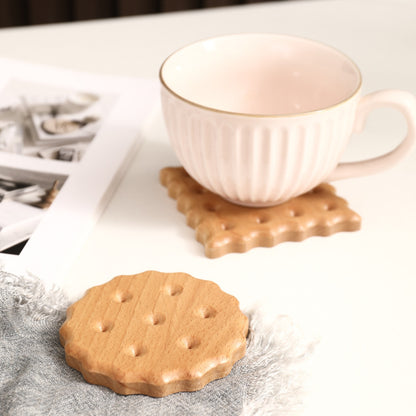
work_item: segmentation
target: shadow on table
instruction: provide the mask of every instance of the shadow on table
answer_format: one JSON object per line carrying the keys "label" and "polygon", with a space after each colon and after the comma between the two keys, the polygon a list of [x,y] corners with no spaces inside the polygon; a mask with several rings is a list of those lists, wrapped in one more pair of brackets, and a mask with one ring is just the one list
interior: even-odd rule
{"label": "shadow on table", "polygon": [[168,142],[164,142],[153,140],[149,140],[144,143],[122,183],[115,195],[112,203],[106,213],[106,220],[116,223],[118,227],[122,226],[136,230],[152,230],[156,233],[160,231],[174,228],[176,233],[183,237],[195,239],[193,229],[186,225],[186,217],[176,209],[176,201],[168,196],[168,190],[160,184],[159,177],[160,170],[168,166],[181,166]]}

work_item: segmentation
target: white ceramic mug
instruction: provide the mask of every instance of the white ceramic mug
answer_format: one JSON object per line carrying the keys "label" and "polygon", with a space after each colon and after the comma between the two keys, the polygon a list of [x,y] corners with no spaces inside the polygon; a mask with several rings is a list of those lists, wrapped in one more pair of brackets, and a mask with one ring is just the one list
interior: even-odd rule
{"label": "white ceramic mug", "polygon": [[[268,206],[278,204],[312,189],[321,182],[374,173],[393,165],[409,152],[416,141],[416,98],[409,92],[394,90],[380,91],[361,97],[361,74],[354,62],[335,49],[311,40],[275,34],[240,34],[219,37],[197,42],[175,52],[166,59],[160,70],[163,112],[170,140],[179,159],[189,174],[203,186],[232,202],[248,206]],[[350,163],[338,163],[353,131],[361,128],[369,111],[384,105],[394,106],[404,114],[408,125],[408,134],[397,148],[385,155],[368,160]]]}

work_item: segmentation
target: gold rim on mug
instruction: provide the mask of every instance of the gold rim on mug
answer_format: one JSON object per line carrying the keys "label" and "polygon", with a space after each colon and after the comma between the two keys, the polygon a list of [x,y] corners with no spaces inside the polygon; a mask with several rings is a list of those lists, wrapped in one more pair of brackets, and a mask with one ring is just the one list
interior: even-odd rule
{"label": "gold rim on mug", "polygon": [[[219,113],[238,116],[262,118],[276,118],[291,117],[304,116],[309,114],[313,114],[335,108],[343,104],[353,98],[360,92],[362,84],[362,74],[357,64],[348,56],[339,50],[333,47],[321,42],[302,37],[271,33],[251,33],[239,33],[212,37],[199,40],[186,45],[172,52],[163,62],[159,71],[159,78],[162,85],[173,95],[177,98],[191,105],[202,109]],[[284,114],[258,114],[234,112],[206,106],[190,100],[177,93],[168,86],[162,75],[163,69],[168,60],[177,53],[193,45],[211,40],[226,38],[237,36],[243,36],[246,35],[263,35],[283,38],[287,38],[305,41],[316,45],[324,47],[340,55],[350,62],[357,72],[359,80],[357,87],[351,95],[341,101],[327,107],[317,109],[304,112]]]}

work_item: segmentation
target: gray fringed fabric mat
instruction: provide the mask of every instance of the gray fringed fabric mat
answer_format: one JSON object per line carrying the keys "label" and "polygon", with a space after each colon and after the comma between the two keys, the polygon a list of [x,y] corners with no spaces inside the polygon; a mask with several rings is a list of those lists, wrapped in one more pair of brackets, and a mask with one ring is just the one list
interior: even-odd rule
{"label": "gray fringed fabric mat", "polygon": [[236,363],[229,376],[210,383],[198,392],[173,394],[164,398],[153,398],[141,395],[121,396],[104,387],[87,384],[80,373],[66,365],[64,351],[59,342],[58,331],[65,318],[65,312],[68,302],[59,290],[46,290],[39,280],[0,272],[0,414],[14,416],[48,415],[53,416],[97,415],[202,416],[235,416],[256,416],[297,414],[301,407],[302,378],[301,365],[313,348],[313,344],[304,342],[288,318],[280,316],[272,327],[266,327],[256,312],[249,314],[250,330],[246,356]]}

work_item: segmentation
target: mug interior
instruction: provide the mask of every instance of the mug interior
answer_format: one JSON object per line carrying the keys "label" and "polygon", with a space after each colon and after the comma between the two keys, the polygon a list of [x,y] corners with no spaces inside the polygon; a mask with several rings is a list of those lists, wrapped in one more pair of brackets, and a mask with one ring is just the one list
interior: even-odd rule
{"label": "mug interior", "polygon": [[288,36],[271,34],[240,34],[220,37],[197,42],[179,50],[168,57],[162,66],[160,76],[162,83],[172,92],[181,98],[194,104],[218,111],[254,115],[289,115],[321,110],[343,102],[352,96],[360,89],[361,77],[358,67],[350,59],[340,52],[328,46],[306,39]]}

